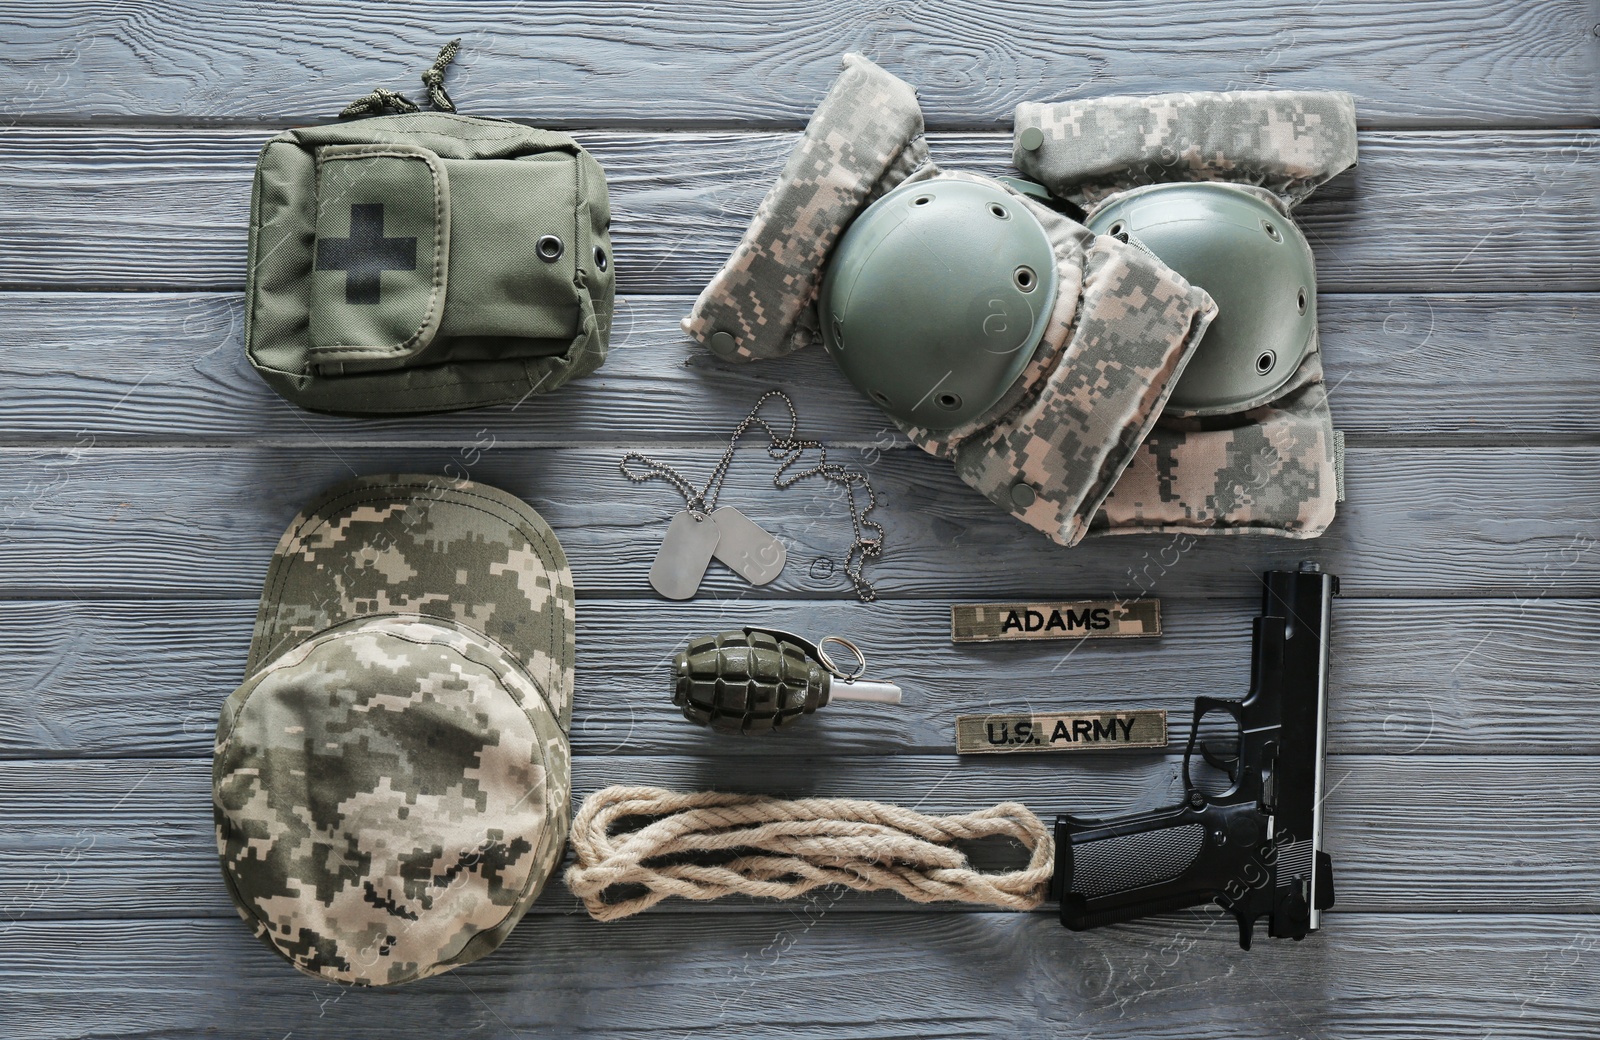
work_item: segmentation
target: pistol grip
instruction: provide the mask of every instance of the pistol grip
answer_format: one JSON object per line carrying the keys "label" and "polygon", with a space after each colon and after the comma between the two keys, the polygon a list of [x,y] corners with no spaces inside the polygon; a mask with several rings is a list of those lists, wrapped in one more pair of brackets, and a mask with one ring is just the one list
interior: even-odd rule
{"label": "pistol grip", "polygon": [[1247,946],[1254,920],[1260,913],[1251,896],[1272,884],[1272,872],[1265,818],[1253,804],[1222,804],[1204,801],[1197,807],[1190,802],[1171,808],[1111,820],[1092,820],[1063,815],[1056,819],[1056,872],[1052,891],[1060,900],[1061,921],[1070,930],[1081,930],[1218,901],[1241,921],[1241,943]]}
{"label": "pistol grip", "polygon": [[1061,901],[1061,922],[1071,930],[1081,930],[1209,901],[1213,897],[1182,881],[1203,854],[1208,841],[1207,828],[1198,813],[1186,806],[1110,821],[1085,820],[1063,815],[1056,820],[1056,871],[1054,888]]}

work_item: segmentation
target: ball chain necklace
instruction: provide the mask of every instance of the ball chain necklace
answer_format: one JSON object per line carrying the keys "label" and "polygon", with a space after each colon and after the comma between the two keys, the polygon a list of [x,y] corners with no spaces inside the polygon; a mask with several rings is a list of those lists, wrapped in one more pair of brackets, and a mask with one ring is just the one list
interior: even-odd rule
{"label": "ball chain necklace", "polygon": [[[767,455],[780,464],[773,479],[774,489],[783,490],[814,476],[843,489],[853,526],[853,539],[843,558],[844,570],[861,602],[876,599],[875,585],[862,574],[866,561],[881,557],[884,533],[881,523],[868,518],[878,503],[866,474],[829,460],[823,442],[798,437],[798,416],[793,401],[782,390],[768,390],[734,429],[725,451],[703,488],[697,488],[676,468],[639,452],[629,452],[618,462],[622,474],[634,484],[658,479],[669,483],[684,497],[685,507],[673,516],[650,573],[651,585],[664,597],[680,601],[694,596],[713,557],[755,585],[768,584],[782,571],[787,555],[784,544],[732,506],[717,504],[741,437],[755,426],[768,435]],[[759,414],[773,398],[782,402],[789,415],[788,433],[781,433]],[[796,469],[807,450],[816,450],[816,463],[804,469]],[[864,509],[857,498],[858,488],[866,496]],[[645,467],[638,472],[630,464]]]}

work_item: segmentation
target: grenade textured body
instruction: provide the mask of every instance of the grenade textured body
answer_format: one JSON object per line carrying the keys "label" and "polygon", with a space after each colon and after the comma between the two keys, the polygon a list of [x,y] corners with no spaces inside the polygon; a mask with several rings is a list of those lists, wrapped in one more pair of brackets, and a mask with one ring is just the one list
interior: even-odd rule
{"label": "grenade textured body", "polygon": [[674,658],[674,702],[689,721],[725,732],[758,733],[781,728],[829,703],[830,675],[799,646],[760,631],[733,630],[694,640]]}

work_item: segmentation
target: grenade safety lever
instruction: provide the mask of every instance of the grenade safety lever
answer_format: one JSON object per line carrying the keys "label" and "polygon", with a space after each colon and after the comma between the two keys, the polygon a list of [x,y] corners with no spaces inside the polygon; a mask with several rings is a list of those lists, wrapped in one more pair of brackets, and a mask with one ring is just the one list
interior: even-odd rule
{"label": "grenade safety lever", "polygon": [[[673,702],[690,722],[727,732],[758,733],[779,729],[837,699],[900,704],[903,691],[895,684],[861,679],[867,665],[864,653],[849,639],[831,635],[815,643],[782,631],[747,627],[693,640],[673,658]],[[825,648],[834,642],[854,655],[856,667],[849,672],[838,667]]]}

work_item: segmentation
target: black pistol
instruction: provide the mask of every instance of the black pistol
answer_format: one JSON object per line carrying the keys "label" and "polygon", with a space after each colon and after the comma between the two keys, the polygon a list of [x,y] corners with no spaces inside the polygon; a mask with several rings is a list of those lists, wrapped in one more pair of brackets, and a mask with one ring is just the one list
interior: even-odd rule
{"label": "black pistol", "polygon": [[[1299,571],[1267,571],[1262,614],[1254,619],[1251,686],[1244,700],[1198,696],[1183,765],[1185,799],[1175,807],[1104,821],[1061,814],[1055,824],[1056,864],[1051,894],[1059,899],[1062,924],[1077,931],[1215,901],[1239,920],[1241,947],[1250,948],[1255,919],[1266,915],[1270,937],[1300,939],[1320,927],[1320,912],[1334,903],[1331,861],[1322,844],[1322,813],[1332,597],[1338,593],[1338,579],[1307,562]],[[1199,738],[1201,719],[1215,711],[1231,715],[1238,728],[1237,754],[1227,755]],[[1206,794],[1191,779],[1191,763],[1197,747],[1208,762],[1227,774],[1232,786],[1220,794]]]}

